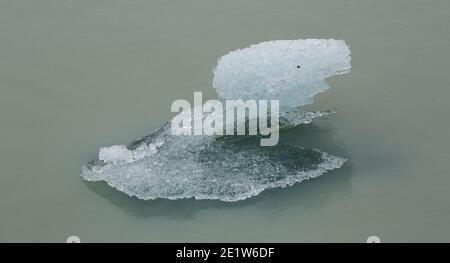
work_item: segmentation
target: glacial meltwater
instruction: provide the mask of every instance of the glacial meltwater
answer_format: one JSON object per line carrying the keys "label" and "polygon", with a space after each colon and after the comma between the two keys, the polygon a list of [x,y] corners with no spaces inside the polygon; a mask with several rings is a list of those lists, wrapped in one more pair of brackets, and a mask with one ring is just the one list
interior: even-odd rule
{"label": "glacial meltwater", "polygon": [[[229,0],[225,1],[195,0],[186,1],[144,0],[1,0],[0,9],[0,242],[65,242],[69,236],[78,236],[82,242],[256,242],[365,242],[368,236],[378,236],[384,242],[425,242],[450,241],[450,139],[450,87],[450,32],[450,0],[386,0]],[[174,116],[169,107],[177,98],[192,101],[195,90],[203,93],[203,99],[280,98],[282,125],[279,144],[273,147],[259,147],[259,137],[227,136],[220,138],[198,136],[175,138],[166,132],[167,124]],[[302,39],[336,40],[303,42]]]}

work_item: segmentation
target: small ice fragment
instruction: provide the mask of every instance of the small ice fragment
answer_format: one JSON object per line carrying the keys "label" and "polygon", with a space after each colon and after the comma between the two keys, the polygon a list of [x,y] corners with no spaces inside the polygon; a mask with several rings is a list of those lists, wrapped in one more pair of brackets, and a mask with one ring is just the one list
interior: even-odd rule
{"label": "small ice fragment", "polygon": [[132,152],[124,145],[112,145],[114,146],[100,148],[99,153],[99,160],[101,160],[108,163],[109,162],[115,164],[119,163],[120,161],[125,162],[129,161],[132,157]]}

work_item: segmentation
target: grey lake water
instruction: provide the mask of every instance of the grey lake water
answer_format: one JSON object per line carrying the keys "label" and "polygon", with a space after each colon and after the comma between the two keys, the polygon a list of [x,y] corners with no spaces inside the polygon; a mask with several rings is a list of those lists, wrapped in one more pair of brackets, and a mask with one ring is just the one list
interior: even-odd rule
{"label": "grey lake water", "polygon": [[[0,242],[64,242],[68,236],[79,236],[82,242],[255,242],[364,242],[368,236],[377,235],[384,242],[450,242],[450,123],[449,119],[450,107],[450,2],[446,0],[333,0],[228,1],[194,0],[190,1],[48,0],[0,0]],[[327,152],[348,159],[344,166],[319,177],[290,187],[270,190],[247,200],[229,203],[219,201],[165,200],[142,201],[128,196],[100,182],[86,182],[81,179],[81,167],[97,157],[99,147],[117,144],[128,144],[160,127],[171,117],[170,106],[175,99],[193,99],[194,91],[202,91],[205,98],[215,98],[216,93],[212,87],[212,69],[219,57],[228,52],[267,40],[330,38],[345,40],[353,52],[351,73],[329,79],[331,89],[317,96],[308,109],[337,112],[282,134],[281,141]]]}

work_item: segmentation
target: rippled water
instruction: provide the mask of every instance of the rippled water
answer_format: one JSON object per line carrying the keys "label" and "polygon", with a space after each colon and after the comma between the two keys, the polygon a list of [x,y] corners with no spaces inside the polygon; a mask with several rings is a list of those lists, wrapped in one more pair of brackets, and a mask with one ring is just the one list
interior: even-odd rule
{"label": "rippled water", "polygon": [[[0,1],[0,241],[45,241],[62,242],[70,235],[79,235],[82,241],[363,241],[370,235],[376,235],[387,241],[449,241],[450,206],[448,202],[450,181],[449,105],[449,45],[450,5],[449,1],[343,1],[229,1],[218,3],[207,1],[106,1],[89,0],[54,1]],[[336,113],[290,130],[280,138],[282,142],[308,148],[316,148],[348,159],[343,167],[326,175],[288,188],[270,190],[254,198],[235,203],[224,203],[219,201],[169,200],[141,201],[114,190],[102,183],[87,183],[80,179],[80,167],[97,156],[99,147],[120,143],[128,144],[160,127],[171,117],[170,106],[175,99],[191,99],[194,91],[203,91],[205,97],[215,98],[212,86],[212,67],[218,57],[227,52],[267,39],[342,38],[352,47],[352,73],[329,80],[331,89],[318,96],[309,110],[330,110]]]}

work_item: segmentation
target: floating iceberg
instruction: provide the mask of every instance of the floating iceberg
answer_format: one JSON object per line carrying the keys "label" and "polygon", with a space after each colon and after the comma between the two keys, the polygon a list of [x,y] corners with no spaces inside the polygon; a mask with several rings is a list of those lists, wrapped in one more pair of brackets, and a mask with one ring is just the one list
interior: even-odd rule
{"label": "floating iceberg", "polygon": [[[301,181],[319,176],[328,171],[341,167],[346,160],[314,149],[306,149],[292,144],[281,144],[270,147],[260,147],[258,138],[254,136],[174,136],[171,132],[169,120],[163,127],[127,146],[117,145],[100,149],[99,157],[82,168],[82,179],[89,181],[104,181],[111,186],[131,196],[146,200],[164,198],[173,200],[186,198],[205,199],[216,199],[229,202],[246,199],[256,195],[269,188],[290,186]],[[328,114],[328,112],[305,112],[299,107],[312,103],[315,95],[329,88],[325,81],[328,77],[350,71],[350,50],[343,40],[329,40],[309,39],[307,40],[285,40],[265,42],[228,53],[219,59],[214,71],[213,86],[217,92],[219,99],[265,100],[278,99],[280,103],[280,125],[282,130],[310,122],[315,118]]]}

